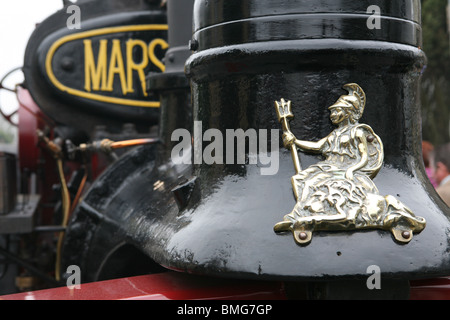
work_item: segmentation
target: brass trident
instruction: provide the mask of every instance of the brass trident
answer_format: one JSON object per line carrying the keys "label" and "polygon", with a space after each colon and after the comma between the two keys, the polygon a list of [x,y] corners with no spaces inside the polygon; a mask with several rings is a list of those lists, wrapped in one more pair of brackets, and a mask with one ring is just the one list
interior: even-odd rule
{"label": "brass trident", "polygon": [[[291,101],[285,101],[282,97],[281,101],[276,101],[275,106],[279,122],[282,124],[283,132],[286,133],[290,132],[290,127],[288,119],[293,119],[294,116],[291,110]],[[297,174],[302,171],[300,160],[298,154],[297,148],[295,144],[291,144],[291,153],[295,168]]]}

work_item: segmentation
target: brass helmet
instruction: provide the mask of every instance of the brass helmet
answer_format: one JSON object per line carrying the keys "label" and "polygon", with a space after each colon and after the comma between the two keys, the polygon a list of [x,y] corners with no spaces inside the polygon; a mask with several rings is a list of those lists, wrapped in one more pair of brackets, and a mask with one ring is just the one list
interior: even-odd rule
{"label": "brass helmet", "polygon": [[366,96],[364,91],[358,84],[354,83],[348,83],[342,87],[347,90],[349,94],[347,95],[342,95],[337,101],[337,102],[332,105],[328,108],[330,110],[334,108],[339,107],[349,109],[352,113],[352,117],[356,120],[360,119],[364,111],[366,103]]}

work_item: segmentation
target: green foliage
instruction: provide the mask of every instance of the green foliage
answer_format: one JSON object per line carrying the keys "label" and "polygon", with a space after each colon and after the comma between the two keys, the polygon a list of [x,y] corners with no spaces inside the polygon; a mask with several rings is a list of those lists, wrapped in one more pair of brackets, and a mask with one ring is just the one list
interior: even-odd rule
{"label": "green foliage", "polygon": [[422,103],[422,115],[423,139],[428,140],[436,145],[442,144],[450,141],[449,122],[450,124],[450,44],[447,23],[447,19],[446,8],[449,0],[421,0],[422,8],[423,49],[427,56],[428,60],[427,67],[422,79],[421,93]]}
{"label": "green foliage", "polygon": [[0,143],[7,144],[13,143],[14,141],[15,136],[13,132],[12,131],[13,129],[10,124],[6,122],[3,118],[0,117]]}

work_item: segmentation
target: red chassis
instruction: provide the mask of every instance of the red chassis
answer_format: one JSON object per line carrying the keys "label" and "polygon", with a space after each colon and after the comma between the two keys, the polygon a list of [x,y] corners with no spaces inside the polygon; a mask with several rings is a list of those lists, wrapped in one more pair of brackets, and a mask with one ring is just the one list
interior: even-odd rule
{"label": "red chassis", "polygon": [[[283,300],[288,299],[283,282],[273,282],[238,280],[205,278],[177,272],[167,272],[158,274],[138,276],[97,282],[82,284],[79,289],[64,287],[0,296],[0,300]],[[411,281],[410,300],[450,300],[450,277]]]}
{"label": "red chassis", "polygon": [[245,281],[239,280],[205,278],[177,272],[167,272],[156,274],[139,276],[82,284],[79,289],[64,287],[0,296],[0,300],[124,300],[178,300],[199,299],[215,300],[230,299],[237,300],[248,299],[253,300],[258,299],[275,300],[286,299],[282,283],[278,282]]}

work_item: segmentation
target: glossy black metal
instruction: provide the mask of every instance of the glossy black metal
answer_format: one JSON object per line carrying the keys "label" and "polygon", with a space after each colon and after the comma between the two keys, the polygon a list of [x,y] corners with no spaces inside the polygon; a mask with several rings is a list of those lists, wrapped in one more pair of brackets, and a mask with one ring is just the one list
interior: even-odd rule
{"label": "glossy black metal", "polygon": [[[392,280],[436,277],[450,274],[449,241],[450,213],[428,181],[421,160],[421,131],[418,89],[421,73],[426,62],[425,54],[420,50],[420,2],[415,0],[392,1],[322,1],[317,4],[309,1],[229,0],[196,0],[194,7],[194,32],[190,47],[196,50],[187,61],[186,72],[191,81],[193,120],[201,122],[203,134],[208,129],[218,129],[224,136],[227,129],[281,130],[272,104],[281,98],[292,100],[294,117],[290,129],[300,139],[315,141],[329,134],[333,129],[327,108],[343,94],[342,84],[356,82],[364,88],[367,96],[367,105],[361,122],[370,125],[383,141],[385,149],[384,165],[374,180],[381,194],[395,196],[428,222],[426,228],[408,244],[397,244],[389,232],[376,230],[340,232],[318,232],[308,246],[297,246],[290,234],[276,235],[272,227],[295,206],[290,179],[295,174],[290,153],[277,140],[279,168],[275,175],[261,175],[260,166],[249,164],[197,164],[191,178],[188,170],[178,179],[162,165],[148,174],[137,174],[115,194],[108,197],[109,204],[100,211],[88,209],[87,203],[81,206],[95,227],[90,227],[88,258],[100,262],[96,255],[110,234],[127,239],[157,263],[174,270],[225,277],[295,281],[318,281],[369,278],[368,268],[373,265],[379,266],[382,279]],[[381,31],[367,29],[368,7],[374,4],[381,8]],[[187,186],[188,196],[180,208],[171,191],[178,186]],[[301,161],[304,168],[320,160],[317,156],[301,153]],[[323,14],[331,14],[332,20],[323,19]],[[284,27],[300,26],[300,31]],[[91,202],[104,200],[99,196]],[[267,143],[271,144],[270,133]]]}
{"label": "glossy black metal", "polygon": [[[374,181],[382,194],[394,194],[419,215],[427,219],[427,228],[407,245],[398,245],[389,233],[380,231],[318,233],[308,246],[300,247],[288,236],[275,235],[271,228],[285,214],[291,211],[295,203],[291,190],[290,179],[294,172],[290,153],[280,146],[280,171],[274,176],[261,176],[256,166],[216,165],[198,165],[195,172],[201,188],[202,199],[195,209],[178,214],[178,219],[189,216],[189,221],[172,237],[170,253],[190,252],[191,260],[182,262],[167,255],[166,264],[199,272],[275,279],[306,280],[330,279],[338,277],[366,277],[369,265],[378,265],[384,277],[413,278],[449,274],[448,237],[448,211],[432,189],[423,171],[420,149],[421,134],[418,89],[421,72],[426,60],[420,48],[420,3],[416,1],[401,1],[390,7],[386,2],[377,2],[381,10],[381,29],[377,32],[366,27],[370,14],[365,13],[373,1],[343,2],[327,1],[317,5],[304,1],[290,1],[286,7],[279,6],[280,14],[270,6],[271,1],[240,1],[240,11],[247,17],[233,16],[229,1],[197,1],[194,17],[196,29],[193,38],[198,41],[198,49],[187,62],[187,73],[192,80],[194,120],[202,121],[203,129],[216,128],[223,132],[229,128],[279,129],[273,103],[281,98],[292,100],[295,120],[291,122],[291,131],[302,140],[317,141],[333,130],[327,108],[343,93],[342,84],[356,82],[366,89],[367,105],[361,122],[369,124],[380,135],[385,147],[385,164]],[[254,27],[244,28],[232,38],[229,26],[247,24],[253,15],[257,24],[262,18],[267,23],[260,33],[254,34]],[[300,155],[304,169],[319,160],[316,156]],[[285,28],[294,16],[297,29]],[[333,20],[323,20],[324,13],[331,16]],[[205,246],[199,239],[209,239]],[[211,34],[221,35],[209,40]],[[210,22],[203,24],[207,16]],[[390,22],[395,19],[395,27]]]}
{"label": "glossy black metal", "polygon": [[170,25],[168,38],[169,48],[165,56],[164,60],[166,68],[164,73],[149,73],[147,82],[148,90],[157,94],[161,102],[160,128],[159,133],[160,137],[163,142],[163,146],[161,150],[164,154],[159,157],[159,160],[165,162],[170,160],[172,147],[178,142],[173,142],[171,137],[174,130],[181,129],[192,130],[192,110],[190,100],[190,86],[184,71],[184,65],[191,53],[188,47],[188,42],[192,34],[191,28],[192,20],[191,14],[194,0],[173,0],[167,3],[167,14]]}

